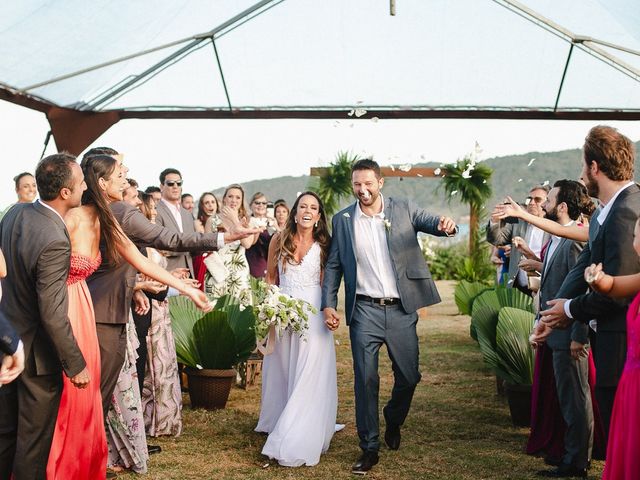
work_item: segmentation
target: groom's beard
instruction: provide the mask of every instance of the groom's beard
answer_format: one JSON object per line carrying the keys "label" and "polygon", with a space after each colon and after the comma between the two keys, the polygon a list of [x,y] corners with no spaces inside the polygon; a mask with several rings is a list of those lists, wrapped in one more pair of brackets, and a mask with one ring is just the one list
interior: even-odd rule
{"label": "groom's beard", "polygon": [[367,190],[364,192],[359,192],[355,195],[358,201],[365,206],[369,206],[374,204],[377,200],[380,194],[379,192],[374,193]]}

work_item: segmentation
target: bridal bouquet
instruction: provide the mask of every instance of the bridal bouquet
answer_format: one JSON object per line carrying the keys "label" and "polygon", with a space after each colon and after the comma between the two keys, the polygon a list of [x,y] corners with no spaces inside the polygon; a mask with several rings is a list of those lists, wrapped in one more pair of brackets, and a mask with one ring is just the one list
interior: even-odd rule
{"label": "bridal bouquet", "polygon": [[308,313],[316,314],[317,310],[310,304],[303,300],[294,298],[280,291],[279,287],[270,285],[263,281],[252,282],[252,288],[254,299],[254,312],[256,316],[256,336],[260,339],[267,337],[272,327],[278,335],[287,328],[304,338],[308,329]]}

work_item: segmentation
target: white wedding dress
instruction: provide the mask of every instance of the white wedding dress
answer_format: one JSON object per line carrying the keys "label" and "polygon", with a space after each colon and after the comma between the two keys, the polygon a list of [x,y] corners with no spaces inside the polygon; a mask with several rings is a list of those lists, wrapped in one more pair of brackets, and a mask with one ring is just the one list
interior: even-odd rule
{"label": "white wedding dress", "polygon": [[[312,466],[317,464],[322,453],[326,452],[336,428],[337,402],[337,385],[335,347],[332,332],[325,326],[322,314],[318,310],[317,314],[309,313],[309,329],[304,340],[287,330],[277,339],[274,352],[264,357],[262,376],[262,402],[260,416],[256,431],[270,433],[261,453],[278,461],[280,465],[293,467],[305,465]],[[315,242],[299,265],[288,264],[285,272],[279,263],[280,289],[292,297],[305,300],[319,310],[321,299],[320,272],[320,246]]]}

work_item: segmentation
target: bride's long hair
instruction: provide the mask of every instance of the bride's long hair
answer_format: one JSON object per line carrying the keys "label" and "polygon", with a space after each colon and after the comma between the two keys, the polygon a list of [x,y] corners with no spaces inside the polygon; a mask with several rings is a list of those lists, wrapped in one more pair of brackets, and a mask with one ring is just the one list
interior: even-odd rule
{"label": "bride's long hair", "polygon": [[325,211],[323,203],[317,194],[311,191],[306,191],[299,195],[289,213],[286,224],[278,239],[278,243],[275,250],[276,258],[281,261],[283,270],[285,270],[287,264],[295,264],[294,256],[296,247],[294,241],[294,237],[297,231],[297,225],[295,221],[296,212],[301,198],[305,196],[311,196],[315,198],[319,205],[319,220],[313,230],[313,238],[319,245],[321,249],[321,267],[323,270],[328,257],[331,240]]}

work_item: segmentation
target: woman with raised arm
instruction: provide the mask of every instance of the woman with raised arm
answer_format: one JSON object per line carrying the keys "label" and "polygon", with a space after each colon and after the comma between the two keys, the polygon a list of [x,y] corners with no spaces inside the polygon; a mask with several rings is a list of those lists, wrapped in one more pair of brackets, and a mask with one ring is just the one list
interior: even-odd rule
{"label": "woman with raised arm", "polygon": [[568,226],[561,225],[554,221],[541,217],[536,216],[529,213],[509,196],[507,195],[505,204],[500,204],[495,207],[491,215],[492,219],[501,220],[510,217],[517,217],[553,235],[577,241],[583,242],[588,241],[589,230],[585,225],[584,221]]}
{"label": "woman with raised arm", "polygon": [[[106,478],[107,448],[100,390],[100,356],[92,301],[85,279],[99,267],[103,254],[109,262],[127,261],[152,278],[168,284],[191,297],[200,308],[211,309],[203,293],[171,275],[144,257],[130,240],[125,236],[111,213],[108,203],[122,200],[122,193],[128,184],[114,158],[106,155],[98,155],[88,160],[83,169],[86,185],[82,198],[82,206],[69,211],[64,220],[70,235],[71,247],[71,266],[67,282],[69,297],[69,317],[74,335],[86,361],[92,381],[86,389],[71,388],[69,380],[65,376],[60,406],[47,467],[47,479],[91,478]],[[105,249],[101,253],[101,239]]]}
{"label": "woman with raised arm", "polygon": [[[637,407],[640,403],[640,292],[640,274],[621,276],[609,276],[602,271],[602,264],[588,266],[585,270],[585,279],[594,291],[615,297],[635,296],[629,307],[627,315],[627,350],[625,366],[616,391],[611,421],[603,480],[626,480],[637,479],[640,473],[640,411]],[[633,248],[640,257],[640,219],[635,224]]]}
{"label": "woman with raised arm", "polygon": [[[261,411],[256,431],[269,434],[261,454],[278,461],[280,465],[292,467],[317,465],[322,453],[326,452],[336,428],[337,400],[337,387],[335,349],[332,332],[325,325],[322,314],[309,313],[309,329],[304,339],[289,330],[283,331],[277,340],[273,353],[265,356],[263,370]],[[292,208],[285,229],[273,237],[269,250],[266,281],[279,286],[282,291],[292,297],[307,301],[319,310],[321,298],[321,282],[330,247],[330,238],[324,209],[318,196],[312,192],[305,192],[299,196]]]}

